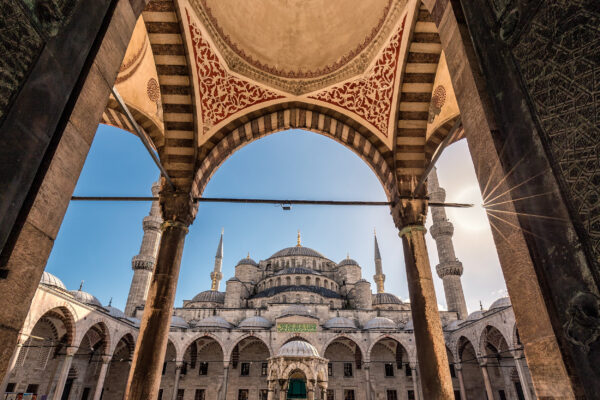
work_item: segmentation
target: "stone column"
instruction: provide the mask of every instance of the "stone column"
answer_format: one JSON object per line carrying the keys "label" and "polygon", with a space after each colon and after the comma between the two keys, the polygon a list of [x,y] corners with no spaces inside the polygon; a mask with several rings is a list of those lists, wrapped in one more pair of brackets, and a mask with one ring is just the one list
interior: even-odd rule
{"label": "stone column", "polygon": [[315,395],[316,387],[314,383],[307,383],[307,400],[315,400]]}
{"label": "stone column", "polygon": [[72,362],[74,356],[77,350],[77,347],[67,347],[65,357],[63,360],[57,383],[52,399],[55,400],[60,400],[63,394],[64,388]]}
{"label": "stone column", "polygon": [[162,367],[166,351],[176,289],[185,237],[194,218],[196,210],[191,196],[188,192],[167,190],[163,185],[159,198],[162,215],[164,221],[161,227],[162,233],[156,264],[148,294],[132,364],[124,397],[125,400],[145,400],[157,398],[162,374]]}
{"label": "stone column", "polygon": [[370,374],[370,365],[366,362],[363,367],[365,372],[366,382],[366,400],[371,400],[372,398],[372,384]]}
{"label": "stone column", "polygon": [[229,361],[227,361],[224,366],[224,371],[223,375],[224,379],[222,387],[222,391],[220,397],[221,400],[226,400],[227,395],[228,381],[229,365]]}
{"label": "stone column", "polygon": [[418,381],[417,370],[416,365],[411,364],[410,366],[411,370],[411,375],[413,383],[414,392],[415,398],[415,400],[420,400],[420,394]]}
{"label": "stone column", "polygon": [[176,400],[177,398],[177,394],[179,387],[179,382],[181,374],[181,370],[183,366],[183,361],[176,361],[175,372],[175,378],[173,390],[172,400]]}
{"label": "stone column", "polygon": [[462,366],[460,363],[456,363],[458,364],[455,364],[455,371],[457,372],[457,376],[459,381],[459,385],[461,400],[467,400],[465,386],[464,387],[464,382],[462,370]]}
{"label": "stone column", "polygon": [[531,394],[529,388],[528,382],[525,371],[524,360],[524,355],[521,351],[514,356],[515,365],[517,370],[523,393],[525,400],[532,400]]}
{"label": "stone column", "polygon": [[287,392],[287,380],[283,379],[279,379],[280,390],[279,393],[279,400],[286,400]]}
{"label": "stone column", "polygon": [[111,356],[105,355],[102,358],[102,364],[98,379],[94,393],[93,400],[100,400],[108,367],[111,360]]}
{"label": "stone column", "polygon": [[392,209],[392,213],[396,225],[400,230],[399,235],[402,239],[414,330],[418,362],[423,372],[421,377],[424,399],[453,399],[452,379],[449,372],[447,355],[432,277],[431,269],[427,252],[424,235],[426,231],[424,225],[427,209],[427,200],[401,200],[397,199]]}
{"label": "stone column", "polygon": [[26,342],[27,338],[25,335],[21,334],[19,337],[17,344],[12,356],[9,361],[8,368],[0,386],[0,395],[4,394],[6,390],[10,376],[13,371],[24,343]]}
{"label": "stone column", "polygon": [[488,399],[488,400],[492,400],[494,399],[493,394],[493,392],[487,368],[487,363],[484,361],[480,360],[479,363],[483,378],[486,392]]}

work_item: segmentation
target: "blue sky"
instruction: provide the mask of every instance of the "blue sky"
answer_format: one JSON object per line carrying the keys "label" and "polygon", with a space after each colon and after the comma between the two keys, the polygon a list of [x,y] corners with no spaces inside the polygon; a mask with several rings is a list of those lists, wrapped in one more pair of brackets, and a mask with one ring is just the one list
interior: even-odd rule
{"label": "blue sky", "polygon": [[[267,258],[279,249],[295,245],[297,230],[301,231],[303,245],[313,248],[334,261],[340,261],[348,254],[362,265],[363,277],[373,282],[373,229],[376,229],[386,276],[386,290],[407,300],[408,296],[401,243],[387,207],[354,207],[294,206],[290,212],[273,205],[202,204],[186,239],[175,305],[181,307],[181,301],[210,288],[209,274],[212,269],[220,232],[225,229],[222,291],[226,280],[233,275],[235,263],[249,253],[256,260]],[[377,178],[365,163],[351,151],[328,138],[307,131],[294,130],[271,135],[244,147],[227,160],[214,175],[203,194],[208,197],[287,198],[386,201],[385,195]],[[111,297],[115,306],[124,309],[132,275],[131,258],[138,253],[142,235],[142,218],[148,214],[150,204],[139,202],[72,202],[68,209],[46,269],[60,278],[69,289],[76,289],[84,279],[84,290],[94,294],[105,305]],[[116,128],[100,125],[76,188],[75,195],[120,195],[143,196],[150,194],[150,186],[158,177],[157,169],[137,137]],[[465,267],[463,282],[469,311],[478,309],[480,299],[485,307],[506,291],[484,211],[479,207],[473,210],[449,210],[448,215],[455,224],[455,245],[457,255]],[[448,201],[481,202],[465,140],[449,147],[438,163],[439,182],[446,188]],[[428,244],[432,267],[438,264],[435,243],[428,234]],[[434,273],[438,303],[445,305],[441,282]]]}

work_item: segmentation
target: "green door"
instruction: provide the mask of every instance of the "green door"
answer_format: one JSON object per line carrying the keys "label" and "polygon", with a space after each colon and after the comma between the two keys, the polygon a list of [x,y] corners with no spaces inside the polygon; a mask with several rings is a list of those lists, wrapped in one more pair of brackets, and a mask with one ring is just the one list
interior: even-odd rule
{"label": "green door", "polygon": [[306,384],[304,380],[300,379],[290,379],[289,382],[287,398],[290,399],[306,399],[307,397]]}

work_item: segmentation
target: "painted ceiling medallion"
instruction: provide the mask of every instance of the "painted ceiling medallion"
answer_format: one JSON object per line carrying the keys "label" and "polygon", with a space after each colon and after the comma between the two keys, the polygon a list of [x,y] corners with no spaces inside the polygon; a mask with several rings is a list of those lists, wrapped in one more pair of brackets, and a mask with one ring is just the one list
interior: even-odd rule
{"label": "painted ceiling medallion", "polygon": [[189,11],[186,10],[198,79],[198,87],[200,98],[201,114],[205,134],[210,129],[238,111],[263,102],[283,98],[283,96],[230,74],[221,64],[217,56],[207,41],[203,38],[202,33],[196,24],[191,22]]}
{"label": "painted ceiling medallion", "polygon": [[388,128],[393,102],[394,87],[396,79],[399,55],[406,16],[401,25],[381,54],[370,71],[360,78],[349,81],[329,88],[309,96],[309,98],[329,103],[347,110],[356,114],[370,123],[380,131],[384,136],[388,137]]}

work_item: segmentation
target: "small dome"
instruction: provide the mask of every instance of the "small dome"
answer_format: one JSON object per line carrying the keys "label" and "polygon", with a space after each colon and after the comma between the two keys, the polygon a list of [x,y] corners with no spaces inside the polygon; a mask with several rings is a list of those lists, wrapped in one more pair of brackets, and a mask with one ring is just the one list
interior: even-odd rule
{"label": "small dome", "polygon": [[61,280],[54,275],[48,272],[44,271],[41,278],[40,283],[41,284],[59,289],[61,289],[67,291],[66,287]]}
{"label": "small dome", "polygon": [[287,248],[281,250],[272,255],[269,259],[281,257],[292,256],[309,256],[322,258],[326,258],[320,253],[310,248],[301,246],[296,246]]}
{"label": "small dome", "polygon": [[214,290],[209,290],[199,293],[190,301],[195,302],[205,302],[224,303],[225,293]]}
{"label": "small dome", "polygon": [[189,326],[187,322],[182,317],[175,315],[173,315],[171,319],[171,327],[187,329]]}
{"label": "small dome", "polygon": [[237,326],[241,329],[270,329],[272,325],[270,321],[260,316],[254,316],[245,319]]}
{"label": "small dome", "polygon": [[108,306],[104,307],[108,312],[109,315],[115,318],[125,318],[125,314],[119,309],[115,307],[111,306]]}
{"label": "small dome", "polygon": [[278,271],[275,275],[297,274],[305,274],[322,275],[322,274],[316,271],[307,268],[299,267],[290,267],[292,268],[288,268]]}
{"label": "small dome", "polygon": [[481,319],[484,315],[484,311],[475,311],[468,315],[466,321],[472,321]]}
{"label": "small dome", "polygon": [[343,260],[338,264],[338,267],[343,266],[348,266],[352,265],[355,266],[359,266],[358,262],[353,259],[349,258],[347,258]]}
{"label": "small dome", "polygon": [[460,324],[461,324],[465,321],[461,320],[452,320],[447,326],[446,324],[445,330],[452,331],[453,331],[459,328]]}
{"label": "small dome", "polygon": [[278,356],[297,357],[319,357],[318,351],[314,346],[307,342],[303,341],[295,340],[296,341],[291,341],[285,344],[279,349]]}
{"label": "small dome", "polygon": [[76,300],[82,303],[95,306],[102,307],[102,306],[99,300],[94,296],[86,292],[79,290],[72,290],[68,292],[71,293]]}
{"label": "small dome", "polygon": [[219,316],[210,316],[199,321],[195,325],[196,327],[209,328],[213,328],[230,329],[234,326],[223,318]]}
{"label": "small dome", "polygon": [[396,304],[400,305],[404,303],[396,296],[390,293],[378,293],[374,295],[373,296],[372,305],[389,304]]}
{"label": "small dome", "polygon": [[343,317],[334,317],[325,322],[324,327],[328,329],[357,329],[356,325],[353,320]]}
{"label": "small dome", "polygon": [[285,308],[280,315],[280,317],[281,317],[289,315],[308,316],[312,316],[310,311],[307,307],[303,305],[296,304]]}
{"label": "small dome", "polygon": [[242,265],[251,265],[257,267],[259,266],[258,263],[249,257],[248,257],[241,259],[236,265],[236,267]]}
{"label": "small dome", "polygon": [[498,299],[492,303],[491,307],[490,305],[490,310],[495,309],[503,308],[511,306],[511,302],[509,297],[504,297],[499,299]]}
{"label": "small dome", "polygon": [[132,317],[128,317],[125,319],[134,325],[134,326],[139,328],[141,324],[141,321],[137,318]]}
{"label": "small dome", "polygon": [[368,330],[375,329],[397,329],[397,325],[391,319],[383,317],[375,317],[367,322],[364,327],[364,328]]}

